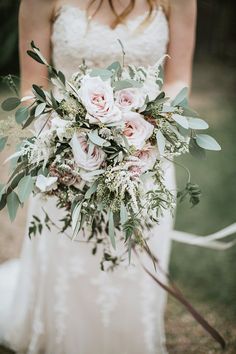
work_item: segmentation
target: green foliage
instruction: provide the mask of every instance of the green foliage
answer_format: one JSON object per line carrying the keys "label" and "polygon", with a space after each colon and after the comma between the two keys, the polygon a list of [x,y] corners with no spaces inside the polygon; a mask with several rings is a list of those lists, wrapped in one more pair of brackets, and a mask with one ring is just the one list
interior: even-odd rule
{"label": "green foliage", "polygon": [[3,102],[1,106],[3,110],[8,111],[14,110],[17,106],[19,106],[21,102],[19,98],[17,97],[11,97],[9,98],[8,98],[4,101]]}
{"label": "green foliage", "polygon": [[41,234],[43,229],[43,225],[41,221],[37,216],[34,215],[32,216],[33,220],[31,220],[28,232],[28,233],[30,240],[32,236],[36,236],[37,232],[39,234]]}
{"label": "green foliage", "polygon": [[192,205],[193,206],[197,205],[200,201],[201,191],[198,185],[197,184],[193,184],[189,182],[190,183],[187,183],[185,188],[177,193],[177,196],[181,203],[188,195],[190,199],[189,200]]}

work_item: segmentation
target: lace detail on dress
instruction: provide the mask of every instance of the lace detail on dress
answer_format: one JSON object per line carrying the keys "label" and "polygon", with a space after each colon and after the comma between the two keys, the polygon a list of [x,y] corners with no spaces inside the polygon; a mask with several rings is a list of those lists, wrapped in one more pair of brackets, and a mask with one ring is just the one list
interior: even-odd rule
{"label": "lace detail on dress", "polygon": [[68,5],[61,6],[60,12],[53,25],[52,41],[53,47],[53,60],[56,67],[62,70],[68,77],[78,69],[78,65],[85,59],[88,66],[105,66],[116,60],[121,60],[121,47],[117,40],[120,39],[124,46],[126,54],[125,61],[128,64],[133,64],[142,65],[153,64],[165,53],[168,40],[168,23],[163,11],[160,7],[156,12],[152,20],[142,31],[137,31],[138,26],[142,22],[146,15],[146,13],[132,20],[128,20],[126,24],[120,24],[113,30],[107,25],[102,24],[92,20],[89,25],[87,21],[86,12],[74,6]]}

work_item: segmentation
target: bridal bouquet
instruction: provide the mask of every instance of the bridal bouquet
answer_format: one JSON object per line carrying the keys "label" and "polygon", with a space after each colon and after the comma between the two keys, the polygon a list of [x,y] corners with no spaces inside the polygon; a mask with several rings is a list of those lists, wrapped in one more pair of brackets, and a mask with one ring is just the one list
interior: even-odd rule
{"label": "bridal bouquet", "polygon": [[[174,157],[185,153],[204,154],[204,149],[221,150],[219,145],[211,136],[198,132],[208,128],[208,124],[187,106],[187,88],[182,90],[174,99],[168,98],[162,90],[162,71],[161,61],[150,67],[125,66],[116,61],[106,68],[88,68],[84,62],[68,81],[62,73],[48,64],[36,46],[32,42],[32,49],[27,53],[35,60],[48,67],[52,88],[49,92],[36,85],[32,85],[32,96],[20,98],[17,96],[6,99],[2,104],[3,110],[10,111],[20,106],[15,113],[15,119],[24,131],[34,122],[30,136],[21,136],[16,153],[9,158],[14,162],[13,170],[7,184],[1,186],[0,199],[0,208],[7,207],[11,220],[15,218],[18,207],[24,203],[32,192],[46,198],[56,197],[58,208],[62,208],[66,211],[61,232],[76,240],[80,240],[81,230],[86,228],[85,239],[93,242],[93,253],[96,253],[98,243],[103,245],[103,261],[110,261],[112,267],[122,261],[110,251],[109,244],[116,248],[117,241],[123,241],[130,258],[132,248],[136,245],[149,249],[142,231],[158,221],[164,210],[172,210],[176,201],[175,194],[165,186],[163,167],[165,161],[173,162]],[[187,186],[176,194],[182,200],[188,195],[193,206],[199,202],[200,188],[191,182],[189,171],[188,175]],[[45,220],[41,220],[35,215],[30,225],[29,232],[30,237],[46,227],[50,228],[54,223],[45,211]],[[0,131],[0,147],[4,149],[9,131],[10,121],[2,121]],[[152,188],[147,188],[147,182],[152,180]],[[17,92],[16,88],[12,82],[13,89]],[[68,234],[67,229],[73,230]]]}
{"label": "bridal bouquet", "polygon": [[[126,66],[116,61],[106,68],[88,68],[84,62],[70,79],[66,79],[63,73],[50,66],[32,41],[28,54],[41,64],[47,66],[52,88],[48,91],[36,85],[32,85],[32,96],[20,98],[14,81],[8,76],[9,85],[16,94],[2,102],[2,108],[6,111],[14,110],[19,106],[15,113],[15,122],[10,119],[0,121],[0,150],[4,149],[8,139],[19,137],[15,153],[9,157],[12,163],[12,170],[8,183],[0,185],[0,209],[7,207],[10,219],[14,220],[19,206],[24,204],[32,192],[44,200],[55,198],[58,208],[65,211],[59,227],[50,217],[42,205],[44,220],[34,215],[29,228],[29,236],[40,234],[43,228],[56,227],[63,234],[76,241],[89,242],[93,244],[92,253],[95,254],[99,244],[102,250],[101,269],[112,269],[125,259],[127,254],[130,261],[132,249],[138,256],[137,249],[143,249],[152,260],[156,268],[158,261],[149,248],[144,231],[158,221],[164,210],[172,211],[178,197],[181,201],[189,196],[192,205],[198,204],[201,191],[199,187],[191,182],[190,172],[183,166],[188,175],[186,187],[176,194],[165,185],[163,165],[166,161],[174,163],[173,157],[186,153],[202,156],[206,150],[220,150],[219,144],[210,136],[200,132],[208,128],[208,124],[187,106],[187,88],[183,89],[174,99],[168,98],[162,90],[163,79],[162,60],[153,66],[146,67]],[[147,274],[160,286],[181,302],[198,322],[225,348],[225,341],[216,330],[210,326],[185,298],[169,278],[170,286],[162,282],[141,263]],[[118,242],[124,245],[122,253],[114,252]],[[18,125],[20,131],[15,132]],[[28,128],[33,123],[33,128]]]}

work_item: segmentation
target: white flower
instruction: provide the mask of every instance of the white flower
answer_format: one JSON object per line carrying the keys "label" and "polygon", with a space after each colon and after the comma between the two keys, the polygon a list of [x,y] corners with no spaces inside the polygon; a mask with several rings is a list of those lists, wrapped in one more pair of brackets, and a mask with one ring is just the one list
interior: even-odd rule
{"label": "white flower", "polygon": [[74,134],[70,142],[70,146],[72,147],[73,156],[75,161],[78,166],[87,171],[93,171],[99,169],[100,165],[101,165],[105,158],[105,154],[103,150],[95,145],[90,150],[87,137],[85,132],[83,131],[82,131],[78,133],[74,133]]}
{"label": "white flower", "polygon": [[145,101],[145,96],[140,89],[136,88],[128,88],[121,90],[117,91],[115,96],[116,98],[116,105],[123,111],[129,111],[133,109],[137,109],[143,106]]}
{"label": "white flower", "polygon": [[160,92],[160,88],[159,84],[160,84],[164,81],[159,77],[160,73],[159,67],[161,66],[164,61],[164,59],[169,55],[165,55],[159,59],[153,66],[149,66],[146,70],[146,77],[143,84],[142,89],[144,95],[149,97],[149,100],[152,101],[158,96]]}
{"label": "white flower", "polygon": [[125,122],[125,128],[123,131],[123,133],[126,137],[128,141],[129,145],[133,145],[138,149],[142,149],[145,144],[146,140],[150,138],[153,132],[154,126],[148,122],[143,118],[141,114],[133,112],[128,112],[123,114],[123,119]]}
{"label": "white flower", "polygon": [[135,156],[138,157],[141,162],[142,162],[141,171],[143,173],[147,171],[152,169],[157,159],[158,153],[156,146],[153,146],[149,143],[148,143],[140,150],[136,151]]}
{"label": "white flower", "polygon": [[65,138],[69,139],[71,138],[71,134],[68,130],[68,128],[70,128],[72,124],[72,122],[67,120],[61,119],[59,116],[55,116],[51,121],[51,129],[55,131],[60,141],[64,140],[62,139]]}
{"label": "white flower", "polygon": [[114,104],[114,99],[113,90],[110,83],[110,80],[104,81],[99,77],[92,77],[85,75],[81,83],[81,86],[78,92],[80,98],[87,111],[86,117],[90,123],[98,124],[100,123],[107,124],[120,122],[122,118],[120,110]]}
{"label": "white flower", "polygon": [[57,188],[57,177],[46,177],[43,175],[38,175],[36,180],[36,184],[35,184],[38,189],[42,192],[47,192],[53,190]]}

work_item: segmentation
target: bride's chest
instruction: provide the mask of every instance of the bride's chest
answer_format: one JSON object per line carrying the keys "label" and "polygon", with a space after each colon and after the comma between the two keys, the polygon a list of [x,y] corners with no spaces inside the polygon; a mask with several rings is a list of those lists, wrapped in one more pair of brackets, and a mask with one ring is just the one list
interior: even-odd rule
{"label": "bride's chest", "polygon": [[85,13],[78,8],[69,6],[64,6],[61,10],[59,15],[53,24],[52,35],[52,43],[53,59],[55,66],[64,70],[69,74],[76,70],[83,59],[85,59],[88,66],[105,66],[115,60],[120,60],[122,53],[118,39],[122,42],[126,54],[125,59],[127,64],[145,65],[154,63],[166,52],[166,48],[168,41],[168,24],[164,14],[160,9],[155,15],[151,22],[142,28],[139,26],[143,21],[145,14],[139,17],[134,20],[128,21],[126,25],[118,25],[113,31],[107,26],[92,20],[89,25]]}

